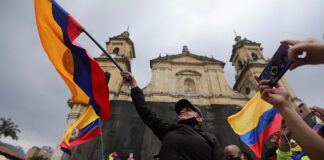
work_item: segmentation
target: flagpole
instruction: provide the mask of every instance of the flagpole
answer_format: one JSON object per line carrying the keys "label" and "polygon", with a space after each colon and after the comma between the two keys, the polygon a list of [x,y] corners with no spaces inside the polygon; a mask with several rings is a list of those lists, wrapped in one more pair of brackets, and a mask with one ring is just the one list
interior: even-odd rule
{"label": "flagpole", "polygon": [[101,136],[101,150],[102,156],[102,160],[104,160],[104,150],[103,146],[104,148],[103,143],[103,138],[101,133],[100,138]]}
{"label": "flagpole", "polygon": [[101,47],[99,43],[84,29],[83,30],[83,31],[96,45],[104,52],[107,57],[108,55],[108,57],[117,67],[121,72],[124,72],[124,69],[118,64],[116,60],[107,53],[106,50],[103,49],[103,47]]}
{"label": "flagpole", "polygon": [[[100,136],[101,146],[102,160],[104,160],[104,150],[103,139],[103,135],[102,137],[103,132],[101,131],[101,132]],[[101,123],[100,122],[100,126],[102,130]]]}

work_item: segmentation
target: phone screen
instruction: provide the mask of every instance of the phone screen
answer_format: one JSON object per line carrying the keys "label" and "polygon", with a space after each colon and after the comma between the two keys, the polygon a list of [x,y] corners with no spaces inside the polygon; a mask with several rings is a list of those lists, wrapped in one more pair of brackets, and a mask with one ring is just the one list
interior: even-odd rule
{"label": "phone screen", "polygon": [[280,79],[285,73],[288,70],[291,63],[292,62],[288,61],[288,49],[290,48],[288,44],[284,43],[282,43],[273,56],[259,77],[259,80],[270,80],[269,86],[274,86]]}
{"label": "phone screen", "polygon": [[129,156],[129,158],[133,158],[133,153],[130,153]]}

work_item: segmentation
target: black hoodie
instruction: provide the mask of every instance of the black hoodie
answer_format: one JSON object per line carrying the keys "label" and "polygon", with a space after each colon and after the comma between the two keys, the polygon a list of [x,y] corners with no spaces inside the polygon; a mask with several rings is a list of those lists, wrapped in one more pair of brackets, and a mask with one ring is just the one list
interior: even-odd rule
{"label": "black hoodie", "polygon": [[155,113],[150,110],[146,105],[145,99],[142,90],[137,87],[131,90],[131,96],[134,104],[138,113],[143,121],[153,132],[162,142],[162,146],[159,154],[160,160],[222,160],[222,151],[220,147],[219,142],[214,135],[212,135],[200,129],[194,128],[193,126],[185,124],[171,124],[163,122],[160,118],[157,117]]}

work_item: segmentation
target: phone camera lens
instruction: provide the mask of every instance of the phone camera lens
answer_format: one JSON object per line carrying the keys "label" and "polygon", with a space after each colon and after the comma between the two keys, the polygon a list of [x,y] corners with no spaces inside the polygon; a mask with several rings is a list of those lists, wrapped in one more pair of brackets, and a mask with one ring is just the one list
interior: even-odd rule
{"label": "phone camera lens", "polygon": [[301,113],[303,113],[303,111],[301,110],[298,111]]}
{"label": "phone camera lens", "polygon": [[272,76],[276,76],[278,73],[278,67],[276,66],[272,66],[271,68],[271,72]]}

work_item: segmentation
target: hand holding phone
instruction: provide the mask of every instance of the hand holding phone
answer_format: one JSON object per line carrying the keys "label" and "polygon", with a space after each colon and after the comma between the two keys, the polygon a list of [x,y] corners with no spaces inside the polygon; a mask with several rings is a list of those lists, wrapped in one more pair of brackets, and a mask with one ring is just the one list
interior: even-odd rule
{"label": "hand holding phone", "polygon": [[323,108],[316,106],[314,106],[310,108],[314,115],[316,116],[323,121],[324,121],[324,108]]}
{"label": "hand holding phone", "polygon": [[273,56],[261,74],[260,74],[259,78],[260,82],[262,80],[270,80],[269,86],[274,86],[280,79],[285,73],[289,68],[289,67],[291,64],[292,63],[288,61],[288,53],[289,45],[285,43],[282,43]]}

